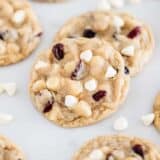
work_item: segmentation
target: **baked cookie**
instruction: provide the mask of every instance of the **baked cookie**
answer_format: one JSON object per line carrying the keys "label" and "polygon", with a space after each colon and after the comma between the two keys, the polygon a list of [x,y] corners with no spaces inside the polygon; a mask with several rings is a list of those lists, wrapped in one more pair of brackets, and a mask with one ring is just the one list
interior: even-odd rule
{"label": "baked cookie", "polygon": [[0,136],[0,159],[3,160],[25,160],[25,157],[20,149],[9,140],[6,138],[2,136]]}
{"label": "baked cookie", "polygon": [[97,11],[93,12],[89,12],[82,15],[78,17],[73,18],[66,23],[60,30],[57,34],[55,38],[55,41],[63,39],[65,37],[71,38],[80,37],[93,38],[97,37],[104,40],[108,41],[113,45],[115,49],[119,51],[124,58],[125,60],[126,65],[130,71],[130,73],[132,76],[139,72],[147,61],[148,61],[152,53],[154,45],[153,36],[148,26],[147,27],[144,23],[130,15],[125,13],[107,12],[102,12]]}
{"label": "baked cookie", "polygon": [[87,143],[77,152],[73,158],[73,160],[159,160],[160,158],[160,151],[158,147],[151,143],[140,138],[123,136],[119,135],[114,135],[116,136],[105,136],[96,138],[92,140],[91,140]]}
{"label": "baked cookie", "polygon": [[35,15],[34,14],[28,1],[24,0],[1,0],[0,3],[0,66],[3,66],[15,63],[24,59],[29,55],[32,53],[32,52],[37,46],[40,41],[40,38],[42,34],[42,30],[39,24]]}
{"label": "baked cookie", "polygon": [[155,99],[154,105],[153,108],[154,106],[153,110],[155,111],[153,111],[155,115],[154,124],[155,127],[159,130],[160,130],[160,94],[159,92]]}
{"label": "baked cookie", "polygon": [[30,91],[31,96],[38,110],[43,113],[46,118],[64,127],[78,127],[88,125],[96,122],[106,117],[116,110],[122,102],[126,96],[128,90],[129,82],[129,76],[125,68],[123,59],[119,53],[110,46],[107,42],[96,39],[92,39],[78,38],[76,39],[64,39],[61,41],[54,43],[53,47],[47,51],[46,51],[39,57],[34,66],[31,74]]}

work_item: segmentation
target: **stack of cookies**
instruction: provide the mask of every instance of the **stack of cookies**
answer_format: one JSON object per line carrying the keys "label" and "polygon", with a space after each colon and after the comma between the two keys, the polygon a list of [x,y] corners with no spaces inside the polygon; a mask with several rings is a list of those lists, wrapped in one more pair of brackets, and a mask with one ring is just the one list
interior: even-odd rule
{"label": "stack of cookies", "polygon": [[[35,62],[32,69],[29,89],[32,100],[36,107],[47,119],[56,124],[61,126],[70,128],[75,127],[80,127],[93,124],[107,117],[116,111],[125,100],[128,92],[131,77],[136,76],[143,68],[148,61],[153,52],[154,45],[154,41],[152,33],[149,27],[139,20],[129,14],[110,11],[93,11],[78,16],[71,19],[62,26],[55,36],[51,47],[41,53]],[[42,30],[35,15],[32,10],[29,2],[20,0],[0,0],[0,10],[0,66],[16,63],[30,55],[34,49],[38,46],[42,34]],[[120,136],[106,136],[99,137],[90,141],[81,148],[75,155],[73,160],[160,160],[160,155],[159,148],[151,143],[139,138]],[[25,159],[21,150],[4,137],[0,137],[0,159],[5,160],[21,160]],[[159,96],[155,106],[155,111],[159,117]],[[156,124],[159,129],[159,120]]]}
{"label": "stack of cookies", "polygon": [[30,93],[33,101],[38,110],[48,119],[53,122],[64,127],[78,127],[92,124],[105,118],[118,109],[121,103],[125,100],[129,86],[130,78],[142,70],[143,66],[147,63],[152,53],[154,45],[153,37],[149,27],[139,20],[128,14],[124,13],[112,12],[95,11],[93,12],[89,12],[73,18],[64,24],[64,26],[59,30],[54,39],[53,45],[39,56],[32,69],[30,88]]}

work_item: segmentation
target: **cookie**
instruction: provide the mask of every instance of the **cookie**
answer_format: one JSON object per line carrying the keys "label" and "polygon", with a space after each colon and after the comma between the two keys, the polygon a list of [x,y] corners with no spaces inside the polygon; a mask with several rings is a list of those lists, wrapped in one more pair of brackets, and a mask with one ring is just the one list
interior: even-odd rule
{"label": "cookie", "polygon": [[144,24],[144,23],[130,15],[125,13],[111,12],[106,12],[96,11],[94,12],[89,12],[79,16],[73,18],[66,23],[64,25],[58,32],[55,37],[55,41],[63,39],[65,37],[71,38],[80,37],[84,37],[92,39],[93,38],[97,37],[104,40],[108,41],[112,44],[114,48],[120,52],[123,57],[125,61],[126,65],[130,71],[130,75],[132,76],[139,72],[148,61],[152,53],[154,46],[154,42],[152,33],[149,27]]}
{"label": "cookie", "polygon": [[25,157],[20,149],[14,144],[9,140],[6,138],[2,136],[0,136],[0,159],[3,160],[25,160]]}
{"label": "cookie", "polygon": [[159,92],[157,96],[156,96],[153,108],[153,110],[155,117],[154,121],[154,125],[159,131],[160,129],[160,94]]}
{"label": "cookie", "polygon": [[79,38],[75,39],[64,39],[58,42],[55,42],[52,48],[44,52],[38,59],[33,67],[32,74],[31,73],[30,92],[31,96],[38,110],[43,113],[45,117],[55,123],[64,127],[78,127],[88,125],[96,122],[103,119],[108,116],[112,113],[117,110],[118,106],[122,103],[126,96],[128,89],[130,79],[128,74],[124,74],[125,70],[124,62],[122,57],[117,51],[112,48],[110,44],[104,41],[97,39],[92,39]]}
{"label": "cookie", "polygon": [[36,48],[40,41],[40,38],[42,34],[42,30],[35,15],[32,10],[30,5],[28,1],[24,0],[1,0],[0,5],[0,57],[0,66],[3,66],[16,63],[24,59],[31,54],[34,49]]}
{"label": "cookie", "polygon": [[159,160],[160,158],[160,151],[158,147],[150,142],[147,141],[140,138],[134,137],[130,137],[119,135],[116,135],[112,136],[107,136],[99,137],[89,141],[77,152],[73,158],[73,160],[143,160]]}

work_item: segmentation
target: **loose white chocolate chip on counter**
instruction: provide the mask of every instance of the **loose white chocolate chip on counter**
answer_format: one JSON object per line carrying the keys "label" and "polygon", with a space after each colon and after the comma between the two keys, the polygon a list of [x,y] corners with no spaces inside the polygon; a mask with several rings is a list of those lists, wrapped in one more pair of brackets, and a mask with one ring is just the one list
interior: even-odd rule
{"label": "loose white chocolate chip on counter", "polygon": [[125,117],[121,117],[117,119],[116,120],[113,125],[113,128],[117,131],[122,131],[128,128],[128,122],[126,118]]}
{"label": "loose white chocolate chip on counter", "polygon": [[141,119],[145,126],[148,126],[152,124],[155,118],[155,117],[154,113],[148,113],[150,114],[143,115],[141,118]]}
{"label": "loose white chocolate chip on counter", "polygon": [[7,124],[11,122],[12,120],[13,122],[13,116],[9,114],[4,113],[0,113],[0,124]]}
{"label": "loose white chocolate chip on counter", "polygon": [[0,93],[1,95],[4,91],[5,92],[10,96],[14,96],[16,92],[16,87],[17,89],[16,84],[17,83],[1,83],[0,86]]}

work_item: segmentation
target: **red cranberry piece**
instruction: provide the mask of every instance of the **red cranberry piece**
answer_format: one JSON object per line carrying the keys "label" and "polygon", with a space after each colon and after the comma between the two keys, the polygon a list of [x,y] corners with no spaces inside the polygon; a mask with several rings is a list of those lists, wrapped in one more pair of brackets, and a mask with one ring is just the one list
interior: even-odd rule
{"label": "red cranberry piece", "polygon": [[129,74],[130,72],[128,68],[128,67],[125,66],[124,71],[125,74]]}
{"label": "red cranberry piece", "polygon": [[54,55],[57,60],[60,60],[64,58],[64,45],[60,43],[59,43],[55,45],[54,45],[52,49],[52,51]]}
{"label": "red cranberry piece", "polygon": [[132,149],[134,152],[143,158],[144,158],[144,152],[142,146],[139,144],[137,144],[133,146]]}
{"label": "red cranberry piece", "polygon": [[43,113],[47,113],[51,111],[52,110],[53,100],[52,102],[48,101],[48,102],[45,106],[44,111],[43,109]]}
{"label": "red cranberry piece", "polygon": [[105,90],[101,90],[99,91],[94,94],[92,95],[94,96],[92,96],[95,101],[99,101],[100,100],[104,97],[106,96],[107,92]]}
{"label": "red cranberry piece", "polygon": [[80,60],[78,64],[76,66],[74,71],[72,72],[71,77],[72,80],[79,80],[83,77],[85,68],[84,64],[85,65],[81,60]]}
{"label": "red cranberry piece", "polygon": [[127,37],[131,39],[132,39],[138,36],[141,32],[141,28],[138,26],[134,28],[128,33]]}
{"label": "red cranberry piece", "polygon": [[93,38],[97,35],[96,34],[93,30],[89,29],[85,29],[83,33],[83,37],[89,38]]}

